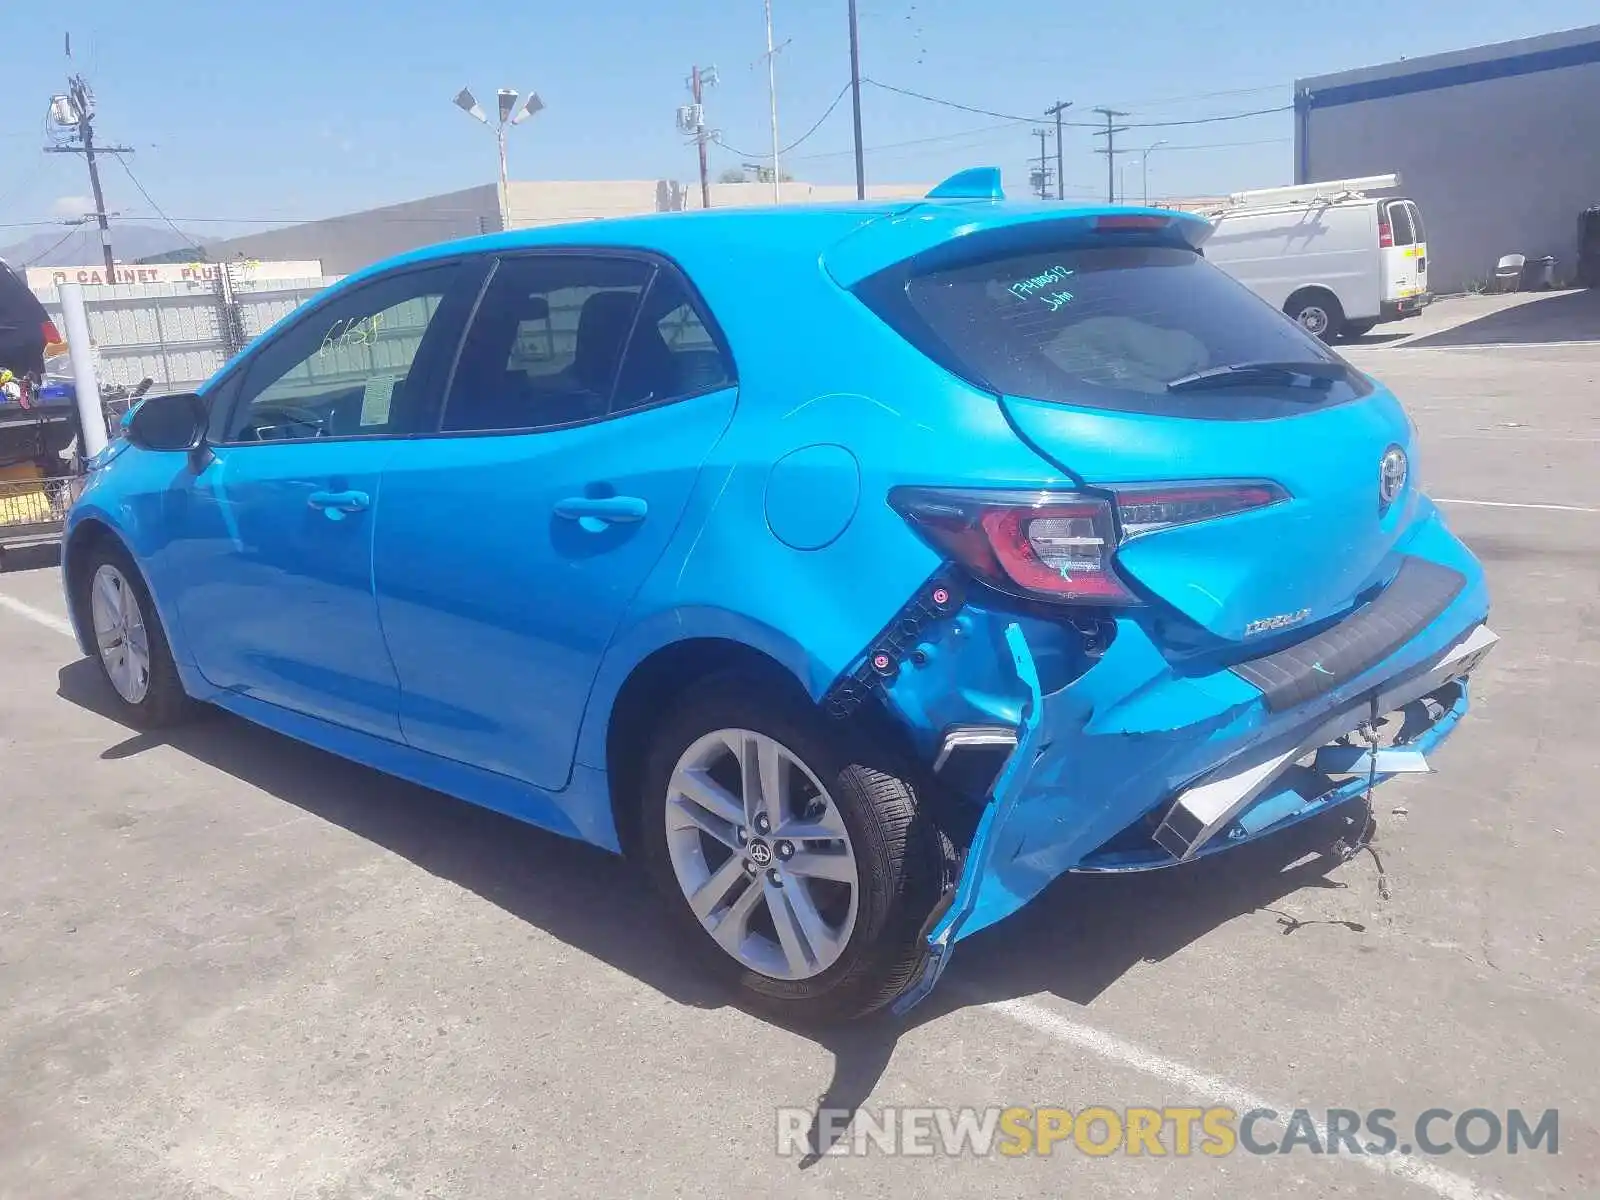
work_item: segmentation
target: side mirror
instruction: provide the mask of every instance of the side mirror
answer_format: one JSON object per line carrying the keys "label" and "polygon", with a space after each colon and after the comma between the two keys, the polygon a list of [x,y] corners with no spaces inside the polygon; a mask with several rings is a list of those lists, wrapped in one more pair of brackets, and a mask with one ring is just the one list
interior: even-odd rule
{"label": "side mirror", "polygon": [[123,425],[127,439],[133,445],[142,449],[158,451],[192,451],[199,447],[204,438],[208,421],[206,406],[200,397],[193,393],[147,397],[126,415]]}

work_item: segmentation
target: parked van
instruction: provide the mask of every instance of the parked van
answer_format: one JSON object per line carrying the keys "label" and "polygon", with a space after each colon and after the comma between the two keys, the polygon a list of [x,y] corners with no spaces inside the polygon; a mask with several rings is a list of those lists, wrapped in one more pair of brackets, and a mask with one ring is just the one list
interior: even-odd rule
{"label": "parked van", "polygon": [[1216,231],[1204,245],[1205,256],[1324,341],[1363,336],[1378,324],[1417,315],[1427,300],[1427,259],[1421,208],[1410,198],[1373,198],[1365,192],[1399,188],[1399,176],[1390,175],[1234,193],[1223,208],[1209,214]]}

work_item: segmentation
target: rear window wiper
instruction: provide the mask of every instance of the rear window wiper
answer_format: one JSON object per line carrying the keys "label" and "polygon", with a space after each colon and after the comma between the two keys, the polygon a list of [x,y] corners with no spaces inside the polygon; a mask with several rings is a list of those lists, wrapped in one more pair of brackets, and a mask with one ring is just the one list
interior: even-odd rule
{"label": "rear window wiper", "polygon": [[1310,361],[1288,362],[1259,361],[1212,367],[1173,379],[1165,386],[1169,392],[1177,392],[1248,385],[1266,382],[1294,382],[1302,378],[1314,384],[1325,384],[1350,378],[1351,370],[1345,364],[1335,361]]}

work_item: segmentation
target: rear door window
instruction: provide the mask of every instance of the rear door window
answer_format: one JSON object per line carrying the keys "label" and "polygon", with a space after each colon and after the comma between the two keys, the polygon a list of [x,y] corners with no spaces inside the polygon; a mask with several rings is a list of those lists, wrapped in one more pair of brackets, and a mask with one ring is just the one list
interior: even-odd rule
{"label": "rear door window", "polygon": [[1414,239],[1416,244],[1424,244],[1426,239],[1425,231],[1419,206],[1414,202],[1408,201],[1406,206],[1414,228]]}
{"label": "rear door window", "polygon": [[1417,239],[1412,225],[1409,203],[1402,201],[1388,202],[1387,208],[1388,218],[1391,226],[1394,246],[1399,247],[1413,245]]}
{"label": "rear door window", "polygon": [[[900,292],[870,280],[863,294],[887,319],[937,360],[969,380],[996,392],[1080,406],[1203,416],[1243,417],[1260,414],[1261,404],[1242,402],[1243,392],[1232,388],[1170,391],[1168,385],[1200,372],[1249,364],[1305,364],[1324,373],[1344,360],[1192,249],[1145,246],[1102,246],[1004,255],[907,277]],[[1324,381],[1318,388],[1294,387],[1293,402],[1301,407],[1345,399],[1371,390],[1352,370],[1345,381]],[[1278,397],[1296,381],[1256,379],[1248,390]]]}

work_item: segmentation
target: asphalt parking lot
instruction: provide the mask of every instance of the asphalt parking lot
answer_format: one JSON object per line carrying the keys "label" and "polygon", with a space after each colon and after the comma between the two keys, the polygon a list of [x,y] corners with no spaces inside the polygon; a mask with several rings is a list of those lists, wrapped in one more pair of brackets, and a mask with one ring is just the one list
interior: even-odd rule
{"label": "asphalt parking lot", "polygon": [[[273,1200],[611,1195],[952,1196],[1432,1197],[1581,1196],[1600,1192],[1600,726],[1593,707],[1600,656],[1600,308],[1591,296],[1554,295],[1527,304],[1482,298],[1441,303],[1413,325],[1383,328],[1347,353],[1400,392],[1423,433],[1422,480],[1488,567],[1502,643],[1479,676],[1473,712],[1436,758],[1437,775],[1400,780],[1379,792],[1380,851],[1393,894],[1381,899],[1373,860],[1316,858],[1318,827],[1195,867],[1142,878],[1067,878],[1014,919],[961,944],[941,990],[904,1025],[883,1021],[826,1033],[778,1028],[732,1007],[684,964],[643,885],[618,861],[219,716],[159,738],[112,721],[92,663],[77,660],[49,555],[16,556],[0,579],[0,1100],[0,1196],[31,1200],[251,1197]],[[780,1155],[777,1110],[930,1106],[1307,1108],[1397,1111],[1400,1127],[1427,1109],[1559,1110],[1559,1153],[1403,1155],[1090,1156],[1065,1143],[1053,1156]]]}

